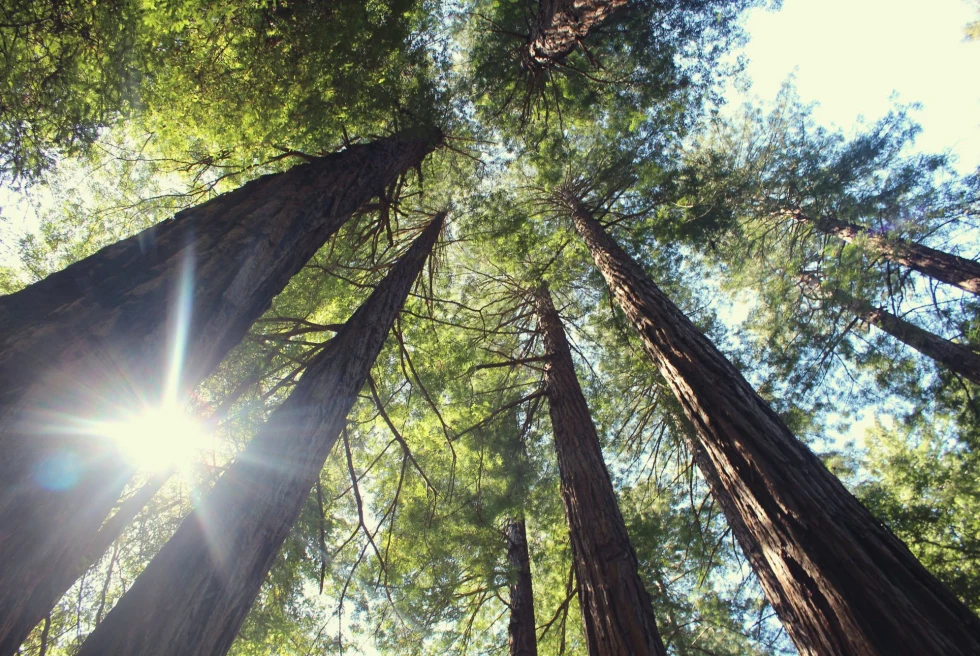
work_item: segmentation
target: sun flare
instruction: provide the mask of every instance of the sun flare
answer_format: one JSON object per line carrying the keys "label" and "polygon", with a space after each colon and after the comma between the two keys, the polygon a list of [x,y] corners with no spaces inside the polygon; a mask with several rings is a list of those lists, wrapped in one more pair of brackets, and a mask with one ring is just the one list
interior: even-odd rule
{"label": "sun flare", "polygon": [[122,420],[104,424],[102,433],[113,440],[123,457],[133,465],[147,471],[161,471],[171,468],[181,469],[192,464],[207,443],[207,436],[201,425],[175,404],[144,408],[141,412]]}

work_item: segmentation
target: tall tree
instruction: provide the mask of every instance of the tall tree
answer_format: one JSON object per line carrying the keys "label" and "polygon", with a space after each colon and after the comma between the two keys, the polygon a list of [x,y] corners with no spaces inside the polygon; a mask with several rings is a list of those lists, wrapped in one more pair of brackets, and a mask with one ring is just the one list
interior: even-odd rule
{"label": "tall tree", "polygon": [[0,475],[0,652],[14,649],[67,588],[78,550],[97,532],[133,471],[116,454],[110,439],[78,424],[107,419],[166,397],[181,398],[209,374],[301,267],[365,202],[385,192],[437,145],[437,133],[406,133],[349,148],[280,174],[265,176],[109,247],[0,301],[0,447],[5,452]]}
{"label": "tall tree", "polygon": [[535,293],[534,304],[548,360],[545,369],[545,382],[561,480],[561,492],[569,525],[574,566],[590,656],[612,656],[618,654],[665,655],[666,651],[657,628],[650,598],[639,575],[638,565],[603,457],[598,436],[576,376],[569,346],[560,318],[547,289],[543,287]]}
{"label": "tall tree", "polygon": [[338,436],[395,319],[436,242],[446,214],[439,214],[429,223],[373,293],[317,355],[288,399],[270,417],[267,423],[198,509],[189,516],[128,592],[84,643],[79,654],[223,654],[228,651],[279,549],[300,512]]}
{"label": "tall tree", "polygon": [[959,256],[934,249],[912,241],[882,235],[855,224],[828,217],[812,218],[798,210],[789,212],[794,218],[812,225],[819,231],[836,237],[848,243],[858,240],[874,254],[910,268],[924,275],[980,296],[980,263]]}
{"label": "tall tree", "polygon": [[[952,371],[980,385],[980,355],[963,345],[953,342],[920,327],[864,299],[853,296],[846,291],[840,288],[829,290],[830,301],[845,308],[863,321],[876,327]],[[807,281],[811,285],[816,281]]]}
{"label": "tall tree", "polygon": [[510,617],[508,627],[510,656],[537,656],[537,642],[532,582],[525,519],[509,520],[504,530],[507,538],[508,558],[513,579],[510,588]]}
{"label": "tall tree", "polygon": [[890,654],[894,653],[969,654],[980,650],[980,620],[917,561],[904,544],[871,515],[794,435],[726,358],[649,279],[627,253],[613,241],[570,187],[558,192],[614,296],[641,337],[645,347],[680,402],[695,431],[692,446],[696,460],[792,640],[802,654]]}

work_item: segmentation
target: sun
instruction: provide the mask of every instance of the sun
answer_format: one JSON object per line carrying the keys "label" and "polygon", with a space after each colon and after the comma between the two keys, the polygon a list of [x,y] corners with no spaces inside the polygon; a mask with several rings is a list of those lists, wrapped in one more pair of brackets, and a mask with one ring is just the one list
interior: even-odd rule
{"label": "sun", "polygon": [[174,404],[146,407],[137,413],[118,421],[106,422],[100,432],[114,441],[121,455],[132,465],[146,471],[163,471],[174,468],[183,469],[191,465],[208,443],[208,437],[201,425],[179,406]]}

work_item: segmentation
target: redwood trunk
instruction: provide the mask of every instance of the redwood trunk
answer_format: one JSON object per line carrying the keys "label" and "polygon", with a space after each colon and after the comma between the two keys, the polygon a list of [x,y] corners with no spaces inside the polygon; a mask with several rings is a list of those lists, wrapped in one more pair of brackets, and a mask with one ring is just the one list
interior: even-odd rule
{"label": "redwood trunk", "polygon": [[651,600],[638,574],[638,561],[630,541],[603,458],[597,433],[576,376],[569,346],[559,317],[545,288],[535,296],[536,310],[548,360],[545,370],[545,380],[561,482],[560,488],[569,525],[574,566],[588,649],[590,656],[665,655],[666,651],[656,626]]}
{"label": "redwood trunk", "polygon": [[980,356],[964,346],[950,341],[912,324],[885,310],[874,306],[866,300],[855,298],[842,291],[835,291],[832,295],[832,300],[851,311],[865,322],[873,325],[952,371],[980,385]]}
{"label": "redwood trunk", "polygon": [[861,237],[874,252],[890,260],[908,267],[924,275],[944,283],[955,286],[976,295],[980,295],[980,263],[913,242],[898,238],[889,238],[878,235],[861,226],[829,218],[813,220],[800,213],[794,215],[809,222],[820,231],[839,238],[849,243]]}
{"label": "redwood trunk", "polygon": [[605,232],[579,200],[566,195],[576,225],[614,295],[641,336],[645,346],[678,399],[695,431],[691,450],[774,608],[801,654],[883,656],[898,654],[963,655],[980,653],[980,620],[916,560],[903,543],[874,518],[791,432],[734,367]]}
{"label": "redwood trunk", "polygon": [[[117,458],[114,447],[103,435],[78,433],[79,420],[99,420],[161,400],[167,391],[179,396],[194,388],[240,339],[297,271],[360,207],[432,151],[434,139],[398,136],[348,149],[276,175],[264,176],[109,247],[23,290],[0,299],[0,509],[0,654],[10,654],[50,609],[52,591],[42,584],[54,570],[75,571],[79,547],[95,535],[133,472]],[[167,382],[171,349],[184,355],[178,381]],[[182,349],[169,345],[183,334]],[[179,330],[177,315],[185,315],[186,325]]]}
{"label": "redwood trunk", "polygon": [[536,629],[534,610],[532,583],[525,520],[510,520],[505,529],[508,547],[508,558],[512,575],[516,577],[510,588],[509,650],[510,656],[537,656]]}
{"label": "redwood trunk", "polygon": [[438,236],[444,219],[441,214],[426,228],[385,279],[311,363],[290,396],[272,415],[238,460],[227,471],[200,507],[184,520],[178,530],[81,647],[78,656],[125,654],[129,656],[222,656],[229,648],[314,484],[399,311]]}
{"label": "redwood trunk", "polygon": [[530,71],[539,71],[563,64],[567,58],[591,31],[617,11],[626,6],[628,0],[540,0],[538,4],[538,14],[521,57],[524,65]]}

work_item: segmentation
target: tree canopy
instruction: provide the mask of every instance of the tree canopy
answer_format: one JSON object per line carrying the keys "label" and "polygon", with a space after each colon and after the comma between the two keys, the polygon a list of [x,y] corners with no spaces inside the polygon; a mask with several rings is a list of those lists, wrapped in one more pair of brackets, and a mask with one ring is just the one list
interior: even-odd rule
{"label": "tree canopy", "polygon": [[15,202],[4,208],[0,291],[8,295],[186,209],[255,180],[405,130],[438,129],[438,146],[420,165],[379,188],[299,271],[209,377],[180,402],[200,433],[186,454],[137,446],[133,477],[115,506],[121,515],[128,499],[152,496],[22,644],[20,655],[73,655],[252,441],[338,332],[401,258],[425,221],[448,211],[441,238],[417,279],[230,652],[237,655],[334,653],[475,654],[506,653],[513,569],[508,561],[508,525],[526,521],[539,654],[585,654],[587,645],[546,395],[546,349],[534,310],[534,293],[545,281],[551,290],[664,644],[669,654],[790,654],[795,650],[695,459],[692,423],[594,265],[563,200],[573,193],[658,286],[735,365],[785,423],[914,555],[974,613],[980,612],[979,383],[883,327],[855,300],[975,356],[980,350],[977,295],[909,264],[908,244],[971,261],[977,258],[980,175],[958,176],[946,155],[914,152],[916,107],[899,106],[853,135],[820,126],[789,84],[772,102],[726,106],[741,65],[745,12],[762,1],[516,2],[512,0],[352,2],[149,0],[13,0],[0,9],[0,186]]}

